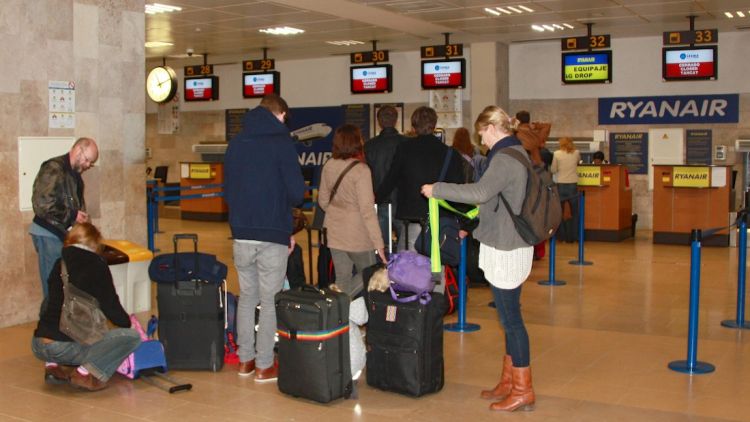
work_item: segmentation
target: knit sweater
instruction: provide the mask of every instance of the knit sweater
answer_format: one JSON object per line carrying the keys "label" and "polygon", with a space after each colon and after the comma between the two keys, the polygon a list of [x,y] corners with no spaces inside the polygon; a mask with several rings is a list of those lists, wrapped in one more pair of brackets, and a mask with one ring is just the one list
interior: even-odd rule
{"label": "knit sweater", "polygon": [[577,183],[578,179],[577,172],[577,166],[580,161],[580,152],[576,150],[569,152],[559,150],[554,152],[551,168],[551,172],[556,175],[556,183]]}
{"label": "knit sweater", "polygon": [[[472,233],[474,237],[482,243],[497,249],[506,251],[529,246],[519,235],[512,220],[505,207],[500,200],[499,193],[503,194],[515,214],[519,214],[525,197],[526,185],[528,177],[526,167],[511,156],[500,153],[494,153],[487,168],[478,182],[464,185],[443,183],[434,183],[432,192],[434,197],[469,204],[479,204],[480,215],[478,228]],[[525,152],[521,145],[507,147]],[[507,137],[499,142],[507,140],[512,137]]]}

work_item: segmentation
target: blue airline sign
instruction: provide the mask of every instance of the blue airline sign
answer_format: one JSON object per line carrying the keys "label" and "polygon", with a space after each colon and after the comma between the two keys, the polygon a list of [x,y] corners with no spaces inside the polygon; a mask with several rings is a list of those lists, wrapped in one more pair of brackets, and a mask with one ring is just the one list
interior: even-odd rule
{"label": "blue airline sign", "polygon": [[723,94],[721,95],[698,95],[674,96],[598,98],[599,125],[650,124],[723,123],[739,123],[739,94]]}

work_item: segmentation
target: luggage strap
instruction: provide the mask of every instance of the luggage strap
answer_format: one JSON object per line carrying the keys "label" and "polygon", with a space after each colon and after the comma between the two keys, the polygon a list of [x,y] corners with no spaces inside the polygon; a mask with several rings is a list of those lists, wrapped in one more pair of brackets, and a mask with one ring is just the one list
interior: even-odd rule
{"label": "luggage strap", "polygon": [[315,342],[328,340],[340,336],[349,331],[348,321],[347,323],[338,327],[329,330],[315,331],[285,330],[277,329],[277,334],[281,337],[291,340],[302,341],[313,341]]}

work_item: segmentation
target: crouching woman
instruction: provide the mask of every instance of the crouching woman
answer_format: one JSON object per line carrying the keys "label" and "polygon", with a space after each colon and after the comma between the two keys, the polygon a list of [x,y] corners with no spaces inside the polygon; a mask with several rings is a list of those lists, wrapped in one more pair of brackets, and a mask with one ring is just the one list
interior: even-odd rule
{"label": "crouching woman", "polygon": [[[61,260],[57,261],[48,279],[49,293],[41,305],[40,318],[32,340],[32,351],[37,358],[45,362],[45,382],[53,384],[69,384],[76,388],[89,391],[94,391],[106,388],[107,382],[125,358],[137,348],[141,340],[137,331],[130,329],[130,318],[120,303],[108,265],[100,254],[102,237],[98,229],[90,223],[82,223],[76,225],[69,231],[64,243]],[[99,306],[106,318],[117,327],[108,331],[101,340],[90,345],[78,343],[63,333],[59,328],[64,298],[61,265],[64,259],[69,276],[69,282],[98,300]]]}

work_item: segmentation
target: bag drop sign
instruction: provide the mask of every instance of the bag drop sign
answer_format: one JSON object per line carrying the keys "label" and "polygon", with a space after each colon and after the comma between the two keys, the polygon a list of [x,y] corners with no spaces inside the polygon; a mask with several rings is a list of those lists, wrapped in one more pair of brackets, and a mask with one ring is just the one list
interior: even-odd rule
{"label": "bag drop sign", "polygon": [[627,124],[673,124],[696,123],[739,123],[739,94],[726,94],[724,95],[668,96],[662,97],[635,97],[599,98],[599,125]]}

